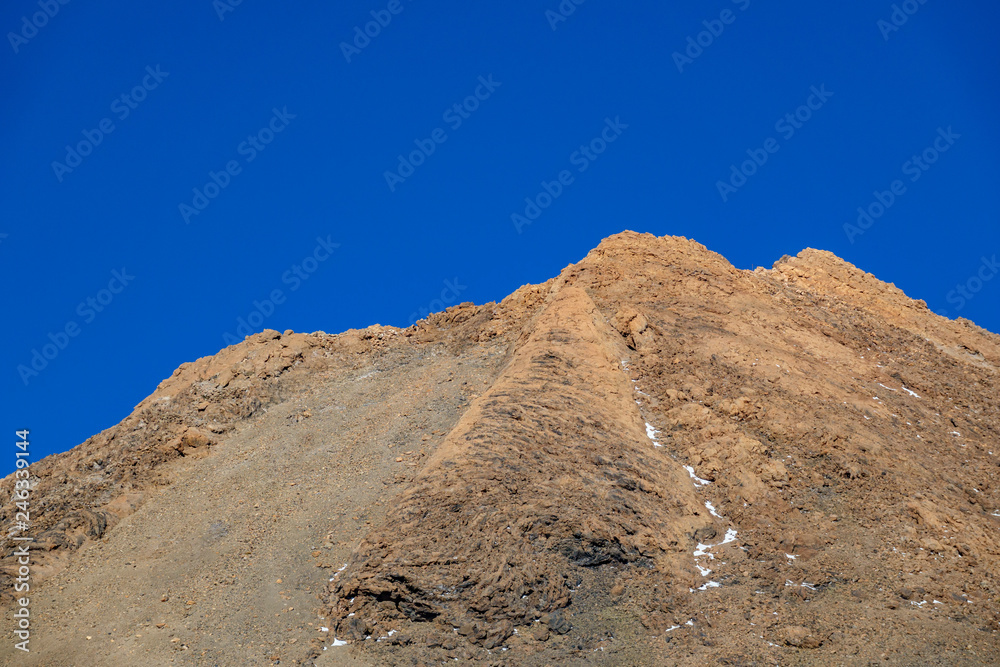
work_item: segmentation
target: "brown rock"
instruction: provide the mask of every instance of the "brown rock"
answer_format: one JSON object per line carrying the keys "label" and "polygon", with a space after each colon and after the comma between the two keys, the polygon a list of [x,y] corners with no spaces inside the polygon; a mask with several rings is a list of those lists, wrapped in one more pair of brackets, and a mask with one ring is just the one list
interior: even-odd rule
{"label": "brown rock", "polygon": [[534,625],[531,631],[532,636],[535,640],[543,642],[548,640],[550,634],[550,630],[546,624],[538,623]]}

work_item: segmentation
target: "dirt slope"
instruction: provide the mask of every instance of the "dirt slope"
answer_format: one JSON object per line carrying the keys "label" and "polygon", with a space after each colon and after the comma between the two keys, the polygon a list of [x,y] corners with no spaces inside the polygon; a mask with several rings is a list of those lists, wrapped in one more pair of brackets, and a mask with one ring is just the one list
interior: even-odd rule
{"label": "dirt slope", "polygon": [[[1000,398],[1000,338],[965,321],[947,321],[897,290],[826,252],[807,250],[766,270],[740,271],[692,240],[625,233],[610,238],[545,285],[525,286],[499,304],[457,306],[405,330],[379,327],[337,335],[266,332],[178,370],[123,422],[67,453],[36,462],[33,651],[27,659],[0,645],[0,663],[52,665],[481,664],[1000,665]],[[0,546],[6,572],[13,564],[9,539]],[[9,525],[10,502],[0,512]]]}

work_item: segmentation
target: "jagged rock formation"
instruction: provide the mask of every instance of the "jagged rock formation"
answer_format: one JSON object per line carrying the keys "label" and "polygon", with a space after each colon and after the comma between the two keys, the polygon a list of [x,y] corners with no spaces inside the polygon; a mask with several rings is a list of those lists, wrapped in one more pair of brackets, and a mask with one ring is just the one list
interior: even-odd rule
{"label": "jagged rock formation", "polygon": [[515,624],[526,625],[542,614],[567,608],[582,578],[573,568],[592,568],[610,564],[680,571],[677,555],[687,547],[687,536],[707,522],[697,517],[705,513],[685,470],[651,447],[631,386],[623,371],[628,351],[583,290],[568,285],[554,292],[516,347],[512,359],[490,389],[473,403],[383,524],[366,538],[356,556],[360,567],[343,573],[336,587],[343,634],[359,641],[400,619],[440,623],[446,635],[454,628],[472,627],[470,640],[492,650],[511,638]]}
{"label": "jagged rock formation", "polygon": [[[40,598],[58,618],[40,618],[39,664],[441,664],[444,660],[502,665],[585,664],[997,664],[1000,651],[1000,402],[997,397],[1000,338],[963,320],[950,321],[827,252],[807,250],[766,270],[742,271],[690,240],[628,233],[614,236],[544,285],[523,287],[499,304],[456,306],[404,330],[379,326],[334,336],[266,332],[178,370],[126,420],[70,452],[35,463]],[[114,605],[88,602],[110,583]]]}

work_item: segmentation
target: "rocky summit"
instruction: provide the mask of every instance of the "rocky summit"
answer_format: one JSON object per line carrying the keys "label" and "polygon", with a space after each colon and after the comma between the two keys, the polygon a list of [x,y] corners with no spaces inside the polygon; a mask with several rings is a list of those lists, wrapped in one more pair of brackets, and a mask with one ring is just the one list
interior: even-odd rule
{"label": "rocky summit", "polygon": [[[1000,337],[965,320],[949,321],[898,290],[827,252],[810,249],[754,271],[740,270],[693,240],[627,232],[612,237],[543,285],[525,285],[499,303],[457,305],[404,329],[378,326],[336,334],[264,331],[204,359],[182,365],[123,421],[69,451],[32,463],[32,653],[0,644],[0,663],[29,665],[603,665],[1000,665]],[[7,610],[14,610],[18,543],[8,534],[0,545],[0,595]],[[3,526],[14,523],[14,500],[0,508]],[[14,637],[13,612],[4,614],[4,636]],[[13,498],[14,475],[2,481],[4,498]]]}

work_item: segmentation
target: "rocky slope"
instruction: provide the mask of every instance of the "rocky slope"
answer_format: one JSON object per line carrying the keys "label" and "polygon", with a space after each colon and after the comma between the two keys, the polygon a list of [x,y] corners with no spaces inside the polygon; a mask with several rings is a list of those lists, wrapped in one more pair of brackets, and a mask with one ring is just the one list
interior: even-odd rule
{"label": "rocky slope", "polygon": [[[691,240],[626,233],[605,240],[585,258],[543,285],[523,287],[499,304],[456,306],[404,330],[378,326],[337,335],[266,332],[177,370],[123,422],[70,451],[33,464],[37,579],[33,652],[27,659],[0,645],[0,661],[50,665],[283,664],[353,665],[473,663],[504,665],[1000,664],[1000,399],[1000,338],[965,321],[947,321],[897,290],[826,252],[807,250],[766,270],[743,271]],[[13,542],[0,543],[4,573],[11,573]],[[11,523],[13,503],[5,504],[0,520]],[[8,578],[0,586],[10,606]],[[1,483],[10,498],[13,479]]]}

